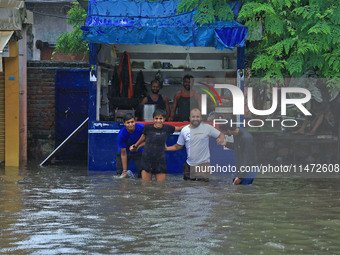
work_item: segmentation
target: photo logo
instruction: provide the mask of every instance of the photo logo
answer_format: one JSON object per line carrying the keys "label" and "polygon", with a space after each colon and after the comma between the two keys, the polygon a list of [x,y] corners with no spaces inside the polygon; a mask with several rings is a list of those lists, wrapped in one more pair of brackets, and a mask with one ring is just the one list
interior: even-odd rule
{"label": "photo logo", "polygon": [[[307,116],[311,116],[311,113],[302,105],[310,101],[311,97],[311,93],[307,89],[303,88],[287,87],[283,87],[280,89],[281,95],[281,115],[286,117],[287,113],[287,105],[295,105],[303,114]],[[245,102],[243,91],[235,85],[227,84],[214,84],[214,87],[201,83],[215,93],[219,100],[222,107],[222,102],[220,97],[215,89],[227,89],[231,92],[233,101],[232,104],[233,111],[233,115],[244,115],[244,108]],[[251,113],[257,115],[264,116],[269,115],[275,112],[278,106],[278,88],[273,86],[272,91],[272,100],[270,109],[260,110],[254,108],[253,101],[253,90],[252,86],[247,88],[248,96],[247,105]],[[201,111],[202,115],[207,115],[207,95],[202,93],[201,98]],[[287,95],[293,93],[298,94],[302,94],[305,96],[302,98],[288,98]],[[201,89],[204,91],[212,98],[216,105],[216,101],[211,93],[205,89]]]}
{"label": "photo logo", "polygon": [[[206,94],[202,94],[201,96],[201,100],[202,104],[201,111],[202,115],[206,115],[207,113],[207,96]],[[198,82],[203,85],[212,91],[217,97],[220,103],[220,106],[223,106],[222,101],[219,95],[215,89],[211,86],[205,83],[201,82]],[[216,107],[217,105],[217,103],[213,95],[207,89],[201,88],[201,90],[208,94],[213,101],[215,105]],[[205,107],[203,106],[204,104],[205,106]]]}

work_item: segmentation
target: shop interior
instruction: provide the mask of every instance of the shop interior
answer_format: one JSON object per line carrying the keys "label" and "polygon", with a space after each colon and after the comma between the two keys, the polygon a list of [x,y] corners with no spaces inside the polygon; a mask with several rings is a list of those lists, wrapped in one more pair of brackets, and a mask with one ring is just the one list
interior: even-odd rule
{"label": "shop interior", "polygon": [[[150,117],[146,113],[145,107],[140,104],[144,97],[150,93],[150,81],[155,80],[160,81],[161,89],[159,93],[165,96],[169,99],[169,105],[171,109],[176,91],[184,90],[182,80],[185,75],[190,75],[194,77],[193,84],[197,86],[197,81],[202,81],[211,85],[215,83],[226,83],[236,85],[237,63],[237,52],[236,47],[232,50],[225,49],[221,51],[212,47],[191,47],[160,45],[118,45],[98,44],[97,87],[97,102],[96,121],[121,121],[125,113],[130,112],[136,115],[138,121],[150,121]],[[221,112],[228,112],[227,108],[231,105],[231,100],[227,91],[216,90],[222,97],[223,105],[212,104],[208,111]],[[119,89],[122,82],[124,89]]]}

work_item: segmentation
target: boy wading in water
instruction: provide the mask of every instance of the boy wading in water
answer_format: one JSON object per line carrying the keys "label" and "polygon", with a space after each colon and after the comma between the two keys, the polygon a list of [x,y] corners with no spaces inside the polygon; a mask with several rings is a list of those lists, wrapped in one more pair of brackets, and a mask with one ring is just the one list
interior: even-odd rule
{"label": "boy wading in water", "polygon": [[130,150],[133,151],[138,148],[141,143],[145,142],[144,150],[142,154],[141,164],[142,174],[142,180],[147,181],[152,181],[152,175],[155,174],[156,180],[159,181],[166,181],[166,176],[167,170],[165,156],[165,146],[168,135],[173,134],[176,130],[176,132],[180,131],[183,127],[175,127],[171,125],[163,124],[165,120],[166,116],[166,111],[161,109],[157,109],[153,114],[153,124],[148,124],[144,126],[144,130],[142,135],[139,140],[135,144],[130,147]]}

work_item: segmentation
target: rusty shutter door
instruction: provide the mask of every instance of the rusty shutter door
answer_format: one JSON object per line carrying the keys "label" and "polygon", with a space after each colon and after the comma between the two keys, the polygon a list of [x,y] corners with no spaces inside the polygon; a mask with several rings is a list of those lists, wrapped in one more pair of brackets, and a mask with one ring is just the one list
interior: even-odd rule
{"label": "rusty shutter door", "polygon": [[3,72],[0,72],[0,162],[3,162],[5,159],[5,76]]}

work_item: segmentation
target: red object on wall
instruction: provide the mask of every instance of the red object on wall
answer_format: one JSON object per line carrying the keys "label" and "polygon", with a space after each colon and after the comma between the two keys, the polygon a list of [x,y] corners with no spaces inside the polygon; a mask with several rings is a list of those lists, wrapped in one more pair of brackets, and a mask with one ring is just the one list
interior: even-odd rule
{"label": "red object on wall", "polygon": [[[172,125],[173,126],[177,126],[179,127],[184,126],[190,124],[190,122],[164,122],[164,124]],[[141,123],[145,125],[146,124],[153,124],[153,122],[139,122],[139,121],[136,123]]]}
{"label": "red object on wall", "polygon": [[[128,98],[132,98],[133,96],[133,90],[132,81],[131,70],[130,59],[129,55],[127,51],[126,50],[123,54],[119,68],[119,72],[118,73],[120,81],[120,95],[124,94],[124,86],[128,86]],[[126,81],[127,75],[128,77],[128,81]]]}

